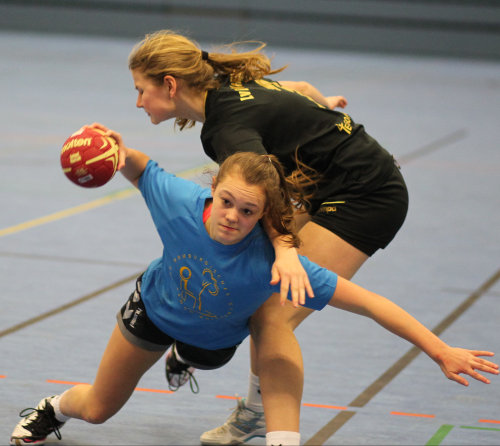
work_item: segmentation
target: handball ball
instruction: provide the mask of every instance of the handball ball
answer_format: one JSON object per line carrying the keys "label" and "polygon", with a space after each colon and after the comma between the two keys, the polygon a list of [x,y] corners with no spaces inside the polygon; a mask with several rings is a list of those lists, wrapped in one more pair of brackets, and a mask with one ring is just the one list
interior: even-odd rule
{"label": "handball ball", "polygon": [[112,179],[115,173],[118,163],[118,155],[119,149],[115,140],[107,135],[101,130],[94,128],[82,128],[67,139],[62,148],[60,158],[62,169],[69,180],[80,186],[89,188],[102,186]]}

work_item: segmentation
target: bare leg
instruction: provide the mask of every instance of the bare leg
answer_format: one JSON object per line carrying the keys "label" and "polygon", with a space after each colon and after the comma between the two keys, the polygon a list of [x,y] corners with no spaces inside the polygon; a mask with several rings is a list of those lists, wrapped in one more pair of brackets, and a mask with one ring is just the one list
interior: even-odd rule
{"label": "bare leg", "polygon": [[[280,306],[277,294],[261,306],[251,319],[251,368],[253,373],[259,376],[265,413],[267,432],[279,430],[299,432],[300,407],[303,385],[303,366],[301,352],[293,331],[312,311],[301,307],[295,308],[291,305]],[[326,229],[312,222],[304,220],[299,234],[303,242],[300,253],[322,266],[329,269],[346,278],[350,279],[366,260],[368,256]]]}
{"label": "bare leg", "polygon": [[[258,364],[258,374],[264,409],[267,432],[276,431],[292,431],[299,432],[300,405],[303,387],[303,365],[301,351],[290,324],[286,321],[287,310],[293,310],[292,306],[287,303],[284,311],[274,311],[274,307],[283,310],[279,302],[279,294],[274,294],[266,303],[262,305],[252,318],[251,326],[251,334],[256,346],[257,360],[252,364]],[[312,310],[302,309],[307,313]]]}
{"label": "bare leg", "polygon": [[116,325],[110,339],[101,361],[94,384],[90,385],[76,385],[64,393],[60,402],[60,409],[64,415],[84,420],[90,423],[98,424],[104,422],[120,410],[132,394],[139,380],[148,369],[163,355],[164,351],[154,352],[148,351],[135,346],[126,340]]}

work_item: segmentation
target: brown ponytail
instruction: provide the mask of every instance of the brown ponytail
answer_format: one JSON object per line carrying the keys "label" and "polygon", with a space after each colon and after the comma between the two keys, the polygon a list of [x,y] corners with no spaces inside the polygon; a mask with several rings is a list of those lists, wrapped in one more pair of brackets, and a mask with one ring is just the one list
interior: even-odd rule
{"label": "brown ponytail", "polygon": [[[234,43],[224,46],[225,52],[206,52],[201,50],[196,43],[186,37],[169,30],[161,30],[146,35],[144,39],[134,46],[129,56],[128,65],[130,70],[137,70],[147,77],[151,79],[158,85],[162,85],[165,76],[170,75],[184,81],[188,87],[202,91],[219,87],[223,78],[228,78],[236,82],[244,82],[259,79],[267,75],[278,73],[286,67],[272,70],[270,60],[262,51],[267,44],[260,42],[243,42]],[[193,126],[196,122],[178,117],[175,123],[182,129]],[[254,50],[238,52],[237,46],[250,43],[258,43]]]}

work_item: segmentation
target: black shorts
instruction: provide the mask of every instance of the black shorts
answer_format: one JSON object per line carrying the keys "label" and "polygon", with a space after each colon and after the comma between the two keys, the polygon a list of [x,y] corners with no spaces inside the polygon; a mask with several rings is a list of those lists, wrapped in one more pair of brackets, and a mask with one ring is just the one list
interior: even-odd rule
{"label": "black shorts", "polygon": [[126,303],[117,314],[117,322],[123,336],[134,345],[146,350],[153,351],[158,351],[167,350],[174,342],[178,353],[182,357],[183,361],[196,368],[208,370],[219,368],[226,364],[233,356],[237,349],[238,345],[223,349],[211,350],[201,348],[181,342],[171,337],[156,327],[154,323],[149,319],[143,302],[141,296],[141,285],[142,275],[136,280],[136,289],[130,296]]}
{"label": "black shorts", "polygon": [[369,256],[373,255],[377,250],[385,248],[392,240],[404,222],[408,208],[408,195],[407,188],[398,166],[395,165],[392,174],[385,183],[375,190],[371,192],[350,197],[337,197],[333,196],[321,203],[311,217],[313,222],[329,230],[350,244]]}

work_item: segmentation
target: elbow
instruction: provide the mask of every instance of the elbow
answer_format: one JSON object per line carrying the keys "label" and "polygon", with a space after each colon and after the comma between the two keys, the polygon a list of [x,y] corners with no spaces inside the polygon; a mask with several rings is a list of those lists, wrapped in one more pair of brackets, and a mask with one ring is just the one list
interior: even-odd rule
{"label": "elbow", "polygon": [[305,95],[311,96],[310,95],[312,89],[312,85],[309,82],[305,81],[299,81],[295,83],[295,90]]}

